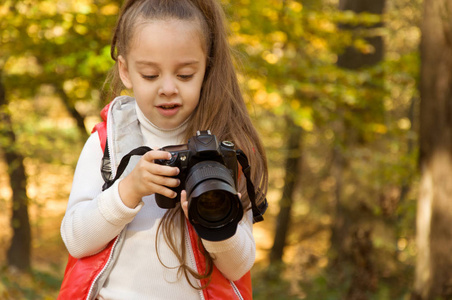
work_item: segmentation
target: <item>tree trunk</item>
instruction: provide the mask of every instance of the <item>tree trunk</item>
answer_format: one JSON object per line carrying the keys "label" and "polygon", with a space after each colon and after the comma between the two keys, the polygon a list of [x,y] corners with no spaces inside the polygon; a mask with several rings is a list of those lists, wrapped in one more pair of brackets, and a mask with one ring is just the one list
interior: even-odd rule
{"label": "tree trunk", "polygon": [[27,178],[24,165],[24,157],[17,151],[16,144],[16,137],[13,129],[11,117],[7,105],[5,89],[0,76],[0,135],[4,141],[1,145],[8,167],[8,172],[12,193],[12,211],[11,224],[13,231],[12,241],[7,253],[8,266],[17,268],[22,271],[30,272],[31,240],[31,232],[28,211],[28,199],[26,191],[27,185]]}
{"label": "tree trunk", "polygon": [[[337,65],[340,67],[350,69],[356,69],[374,65],[383,59],[384,49],[383,39],[381,35],[366,36],[364,38],[375,50],[369,53],[364,53],[353,47],[347,47],[343,53],[338,58]],[[350,10],[356,13],[366,12],[381,15],[383,12],[385,0],[339,0],[339,10]],[[356,30],[364,28],[367,29],[381,27],[382,23],[376,24],[372,27],[342,25],[342,28],[350,30]]]}
{"label": "tree trunk", "polygon": [[335,181],[334,196],[334,210],[333,212],[334,220],[331,225],[331,249],[334,253],[332,255],[334,259],[330,262],[330,266],[336,269],[337,264],[342,262],[346,259],[347,255],[346,245],[347,239],[344,238],[348,233],[350,225],[350,219],[342,203],[343,179],[345,164],[345,159],[341,151],[337,145],[333,150],[333,159],[331,173]]}
{"label": "tree trunk", "polygon": [[416,239],[418,251],[414,287],[413,299],[452,299],[452,257],[449,252],[452,247],[452,229],[450,225],[452,218],[452,202],[450,198],[452,194],[452,0],[433,0],[424,2],[424,15],[422,24],[420,93],[421,97],[420,118],[420,155],[421,181],[418,202],[417,225],[417,234]]}
{"label": "tree trunk", "polygon": [[[361,211],[351,211],[342,198],[345,175],[349,164],[341,148],[337,146],[334,150],[333,176],[336,182],[334,208],[334,220],[331,226],[331,248],[330,252],[332,256],[329,267],[342,282],[350,282],[344,299],[357,300],[369,299],[369,294],[376,288],[376,273],[374,263],[372,259],[373,248],[372,239],[372,228],[364,228],[360,224],[365,217]],[[355,70],[375,65],[383,59],[384,51],[383,39],[380,35],[371,34],[370,29],[381,27],[381,23],[368,27],[361,25],[350,26],[342,24],[341,29],[350,30],[353,35],[358,34],[368,42],[373,48],[372,52],[364,53],[353,47],[347,47],[343,53],[338,56],[337,66],[350,70]],[[350,10],[356,13],[365,12],[382,15],[384,8],[385,0],[339,0],[339,6],[340,10]],[[336,133],[338,144],[343,145],[343,150],[353,146],[356,141],[353,141],[354,129],[349,126],[344,118],[339,118]],[[362,32],[370,34],[362,37]]]}
{"label": "tree trunk", "polygon": [[83,140],[86,140],[89,136],[84,123],[85,119],[76,109],[74,105],[71,102],[69,97],[62,87],[57,84],[54,84],[54,89],[55,87],[56,92],[61,98],[63,103],[67,110],[76,122],[79,131]]}
{"label": "tree trunk", "polygon": [[274,243],[270,253],[270,262],[273,263],[282,261],[283,254],[290,224],[292,205],[293,207],[293,194],[296,182],[298,182],[300,174],[298,167],[301,160],[302,128],[294,124],[290,117],[287,117],[288,139],[287,143],[288,147],[288,152],[285,165],[285,182],[281,199],[279,203],[280,211],[277,217],[275,237],[274,238]]}

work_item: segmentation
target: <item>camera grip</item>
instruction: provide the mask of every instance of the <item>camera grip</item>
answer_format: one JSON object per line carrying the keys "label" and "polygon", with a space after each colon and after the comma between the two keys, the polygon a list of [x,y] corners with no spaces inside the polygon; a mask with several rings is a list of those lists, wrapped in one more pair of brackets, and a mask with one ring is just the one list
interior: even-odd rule
{"label": "camera grip", "polygon": [[177,202],[181,201],[180,200],[180,196],[179,192],[175,198],[169,198],[160,194],[155,193],[155,198],[157,205],[161,208],[166,209],[170,209],[175,207]]}

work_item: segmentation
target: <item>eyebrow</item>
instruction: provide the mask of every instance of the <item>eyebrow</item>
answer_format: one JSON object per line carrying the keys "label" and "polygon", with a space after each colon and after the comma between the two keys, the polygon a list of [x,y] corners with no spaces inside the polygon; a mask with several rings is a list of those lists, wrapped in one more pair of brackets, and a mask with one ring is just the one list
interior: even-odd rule
{"label": "eyebrow", "polygon": [[[158,63],[151,61],[142,60],[140,61],[136,61],[136,65],[150,66],[154,66],[158,67],[159,65]],[[190,61],[181,62],[177,64],[178,67],[182,67],[187,66],[199,64],[199,61],[197,60],[188,60]]]}

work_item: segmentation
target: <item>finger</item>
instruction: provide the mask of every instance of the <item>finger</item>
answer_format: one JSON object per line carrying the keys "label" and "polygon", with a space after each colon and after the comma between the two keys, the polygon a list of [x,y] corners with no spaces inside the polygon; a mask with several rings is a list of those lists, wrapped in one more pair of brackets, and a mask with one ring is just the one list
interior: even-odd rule
{"label": "finger", "polygon": [[179,168],[162,165],[152,163],[148,163],[145,167],[147,171],[151,174],[160,176],[169,177],[175,177],[180,173]]}
{"label": "finger", "polygon": [[241,193],[238,193],[239,200],[240,199],[241,199],[242,196]]}
{"label": "finger", "polygon": [[[161,151],[148,151],[142,158],[142,163],[141,165],[144,169],[153,174],[165,176],[177,176],[179,173],[179,169],[176,167],[169,166],[159,163],[154,163],[159,160],[163,162],[169,157],[165,154],[171,155],[167,152]],[[151,155],[150,152],[157,152]]]}
{"label": "finger", "polygon": [[157,175],[153,174],[149,174],[149,178],[147,178],[147,181],[151,183],[163,186],[170,187],[176,187],[180,185],[180,180],[177,178],[170,177]]}
{"label": "finger", "polygon": [[177,193],[169,188],[168,188],[164,186],[158,185],[154,185],[152,189],[152,191],[153,189],[155,194],[159,194],[166,197],[171,198],[175,198],[177,195]]}
{"label": "finger", "polygon": [[181,200],[180,198],[181,204],[182,210],[183,210],[186,217],[188,220],[188,204],[186,192],[184,189],[181,193]]}
{"label": "finger", "polygon": [[157,159],[162,160],[170,160],[171,158],[171,153],[166,151],[157,150],[153,151],[155,150],[151,151],[149,151],[144,154],[143,157],[146,161],[151,162],[152,162]]}

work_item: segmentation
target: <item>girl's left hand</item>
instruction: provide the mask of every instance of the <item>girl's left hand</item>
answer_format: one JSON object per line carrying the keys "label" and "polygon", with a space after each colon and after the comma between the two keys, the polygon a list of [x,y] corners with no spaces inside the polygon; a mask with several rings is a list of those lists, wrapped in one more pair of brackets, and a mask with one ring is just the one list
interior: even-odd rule
{"label": "girl's left hand", "polygon": [[184,189],[182,192],[181,190],[180,198],[182,210],[183,210],[186,217],[188,220],[188,204],[186,192]]}

